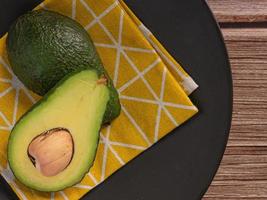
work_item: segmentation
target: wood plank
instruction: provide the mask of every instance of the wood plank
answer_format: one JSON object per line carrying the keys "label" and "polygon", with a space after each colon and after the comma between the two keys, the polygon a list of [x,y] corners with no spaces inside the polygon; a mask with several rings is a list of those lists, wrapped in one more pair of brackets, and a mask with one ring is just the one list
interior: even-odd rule
{"label": "wood plank", "polygon": [[[232,131],[235,134],[231,134],[228,146],[262,146],[267,145],[267,70],[267,29],[256,29],[252,31],[249,29],[224,29],[223,32],[227,46],[231,62],[231,66],[234,86],[234,105],[232,127]],[[262,39],[253,40],[259,32],[262,33],[260,37]],[[232,36],[234,32],[236,38]],[[238,30],[240,36],[238,37]],[[240,38],[239,42],[237,38]]]}
{"label": "wood plank", "polygon": [[230,59],[233,78],[234,95],[233,118],[229,141],[227,147],[223,160],[214,180],[207,193],[203,198],[205,200],[211,200],[215,199],[224,200],[230,200],[247,199],[260,200],[267,199],[267,29],[248,29],[223,29],[223,33],[228,50]]}
{"label": "wood plank", "polygon": [[267,0],[207,0],[207,1],[215,15],[218,21],[222,23],[243,22],[267,22]]}
{"label": "wood plank", "polygon": [[[246,42],[247,45],[245,46],[251,46],[251,48],[259,48],[262,46],[252,45],[254,46],[248,45],[252,42],[266,42],[267,38],[266,28],[228,28],[222,29],[223,34],[226,41],[231,41],[231,44],[229,45],[234,45],[234,43],[232,42],[236,41],[240,42],[241,41]],[[235,49],[228,48],[229,51],[231,51]],[[259,52],[257,53],[261,53],[263,52]]]}
{"label": "wood plank", "polygon": [[236,181],[228,182],[223,181],[221,182],[217,181],[216,183],[211,186],[209,190],[209,194],[205,197],[202,199],[207,199],[205,198],[212,199],[256,199],[267,199],[267,195],[266,182],[260,181],[246,181],[248,182],[242,181]]}

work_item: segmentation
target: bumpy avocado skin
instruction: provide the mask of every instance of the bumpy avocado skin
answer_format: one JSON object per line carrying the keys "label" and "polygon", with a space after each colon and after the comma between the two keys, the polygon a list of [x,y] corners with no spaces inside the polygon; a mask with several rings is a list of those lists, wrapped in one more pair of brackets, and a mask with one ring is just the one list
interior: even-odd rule
{"label": "bumpy avocado skin", "polygon": [[110,93],[110,97],[104,117],[103,123],[108,123],[119,115],[121,110],[118,94],[108,74],[104,68],[99,56],[89,35],[80,24],[70,18],[52,11],[42,10],[35,10],[27,13],[18,18],[10,28],[7,39],[7,52],[10,63],[14,72],[21,81],[31,90],[40,95],[44,95],[60,80],[66,75],[72,72],[87,69],[93,69],[97,70],[99,76],[105,76],[108,80],[108,86]]}

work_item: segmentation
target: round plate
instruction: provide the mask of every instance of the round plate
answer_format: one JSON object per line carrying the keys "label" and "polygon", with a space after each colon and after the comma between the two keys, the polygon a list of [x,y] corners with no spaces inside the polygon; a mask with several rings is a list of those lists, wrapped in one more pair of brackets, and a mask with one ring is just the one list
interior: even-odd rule
{"label": "round plate", "polygon": [[[108,200],[112,199],[121,200],[154,200],[171,199],[194,200],[202,197],[212,180],[218,168],[225,149],[231,123],[232,103],[232,83],[230,67],[226,50],[220,31],[214,18],[205,1],[187,0],[148,0],[144,1],[138,0],[126,0],[126,2],[170,52],[183,66],[200,86],[190,97],[200,110],[199,114],[194,117],[163,139],[158,143],[117,172],[110,178],[97,187],[82,199],[95,200]],[[4,6],[0,6],[0,33],[4,33],[11,21],[26,10],[32,9],[37,0],[13,0],[13,5],[10,0],[2,0]],[[0,200],[7,196],[7,187],[1,187]]]}

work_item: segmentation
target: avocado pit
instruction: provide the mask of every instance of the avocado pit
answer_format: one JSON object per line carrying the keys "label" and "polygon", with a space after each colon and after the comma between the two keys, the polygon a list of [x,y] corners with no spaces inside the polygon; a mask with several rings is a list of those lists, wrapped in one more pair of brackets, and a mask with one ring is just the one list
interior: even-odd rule
{"label": "avocado pit", "polygon": [[38,171],[45,176],[54,176],[58,174],[64,170],[70,163],[72,159],[74,151],[74,146],[73,139],[71,134],[68,129],[62,128],[54,128],[42,133],[34,138],[31,142],[28,147],[28,156],[31,161]]}

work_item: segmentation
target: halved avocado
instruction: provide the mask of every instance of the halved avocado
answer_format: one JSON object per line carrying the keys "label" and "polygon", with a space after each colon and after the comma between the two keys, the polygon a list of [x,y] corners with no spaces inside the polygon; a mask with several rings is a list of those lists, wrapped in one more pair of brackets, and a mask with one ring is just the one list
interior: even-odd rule
{"label": "halved avocado", "polygon": [[57,191],[73,185],[80,181],[92,166],[95,156],[99,138],[99,132],[109,98],[109,90],[106,84],[107,81],[105,77],[99,77],[96,71],[92,70],[84,70],[86,71],[77,72],[68,76],[61,81],[36,105],[20,119],[13,129],[9,138],[8,149],[8,159],[10,167],[17,179],[27,186],[36,190],[43,191]]}

